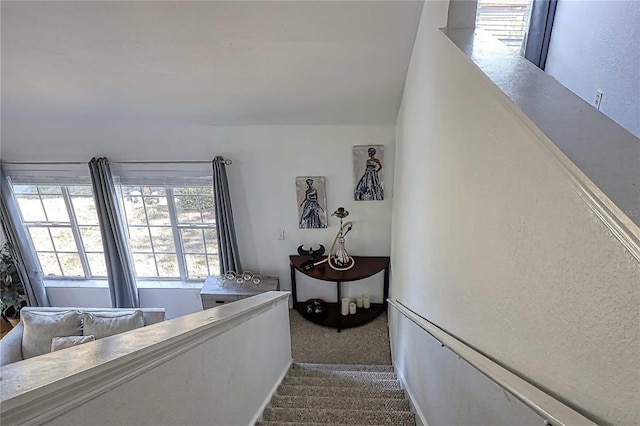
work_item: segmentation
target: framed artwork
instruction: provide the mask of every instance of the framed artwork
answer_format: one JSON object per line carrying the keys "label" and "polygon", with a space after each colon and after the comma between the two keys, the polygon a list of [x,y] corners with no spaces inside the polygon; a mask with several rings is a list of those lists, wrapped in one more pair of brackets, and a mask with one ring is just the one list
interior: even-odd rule
{"label": "framed artwork", "polygon": [[384,157],[384,145],[359,145],[353,147],[354,190],[354,200],[359,201],[375,201],[384,199],[383,171]]}
{"label": "framed artwork", "polygon": [[298,206],[298,220],[300,229],[327,228],[325,177],[296,177],[296,190]]}

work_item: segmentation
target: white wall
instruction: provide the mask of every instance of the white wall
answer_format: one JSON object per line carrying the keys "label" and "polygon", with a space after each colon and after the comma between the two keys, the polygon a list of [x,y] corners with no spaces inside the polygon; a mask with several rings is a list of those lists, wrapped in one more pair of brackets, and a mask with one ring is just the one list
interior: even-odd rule
{"label": "white wall", "polygon": [[600,111],[640,138],[640,42],[640,1],[580,1],[562,0],[558,2],[545,71],[578,95],[593,105],[597,90],[601,88],[604,93]]}
{"label": "white wall", "polygon": [[[139,288],[140,305],[144,308],[165,308],[166,319],[170,319],[203,310],[200,294],[200,288]],[[101,307],[108,308],[112,307],[109,289],[105,287],[76,287],[47,285],[46,290],[51,306],[70,307]]]}
{"label": "white wall", "polygon": [[[426,1],[406,83],[404,97],[397,122],[395,190],[392,232],[392,295],[413,310],[528,379],[562,398],[603,424],[637,424],[640,420],[637,403],[640,380],[640,318],[637,314],[640,303],[640,265],[579,197],[541,146],[539,137],[509,104],[505,96],[436,28],[445,24],[446,8],[442,3]],[[434,385],[460,375],[450,364],[427,365],[424,353],[414,350],[419,343],[410,335],[394,336],[394,359],[411,366],[407,377],[418,401],[425,404]],[[494,403],[481,392],[461,389],[449,407],[469,414],[463,423],[456,417],[444,418],[424,410],[430,424],[475,424],[473,403],[485,409]],[[527,423],[526,418],[513,418],[511,424]]]}
{"label": "white wall", "polygon": [[[298,230],[295,176],[326,176],[327,206],[330,213],[340,206],[346,207],[354,224],[354,229],[347,238],[347,248],[351,255],[390,255],[390,229],[395,137],[393,125],[377,126],[264,126],[220,127],[177,121],[148,126],[123,125],[101,127],[94,124],[86,127],[70,127],[53,124],[46,126],[23,126],[19,123],[3,126],[3,160],[11,161],[87,161],[93,156],[107,156],[112,162],[143,160],[151,161],[206,160],[220,154],[233,160],[233,165],[227,167],[243,268],[262,275],[279,276],[281,289],[290,289],[289,254],[296,254],[297,246],[323,243],[328,250],[339,223],[335,218],[329,218],[329,229]],[[380,202],[354,202],[352,191],[353,180],[352,145],[381,144],[385,146],[385,200]],[[279,228],[285,230],[285,241],[276,240]]]}

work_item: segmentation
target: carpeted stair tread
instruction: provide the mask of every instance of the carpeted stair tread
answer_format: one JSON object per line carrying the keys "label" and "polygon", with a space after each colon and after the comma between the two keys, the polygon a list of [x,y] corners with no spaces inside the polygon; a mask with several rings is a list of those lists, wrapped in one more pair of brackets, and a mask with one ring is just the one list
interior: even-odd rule
{"label": "carpeted stair tread", "polygon": [[326,424],[350,424],[373,425],[410,426],[415,426],[415,419],[413,414],[408,411],[381,411],[359,410],[323,409],[299,408],[272,408],[270,407],[265,409],[263,417],[264,421],[275,421],[295,423],[299,424],[307,422]]}
{"label": "carpeted stair tread", "polygon": [[332,387],[320,386],[298,385],[289,385],[283,384],[277,389],[277,395],[306,396],[329,397],[360,398],[405,398],[405,392],[401,389],[391,389],[360,387]]}
{"label": "carpeted stair tread", "polygon": [[363,387],[372,388],[395,389],[401,389],[400,382],[397,380],[392,379],[372,380],[365,377],[355,377],[343,378],[331,377],[327,378],[323,377],[291,377],[287,376],[282,383],[286,385],[300,385],[315,386],[338,387]]}
{"label": "carpeted stair tread", "polygon": [[390,372],[394,372],[394,369],[392,365],[371,365],[349,364],[325,364],[303,363],[294,362],[291,370],[333,371],[367,371]]}
{"label": "carpeted stair tread", "polygon": [[353,378],[359,380],[396,380],[398,376],[393,372],[382,372],[360,371],[336,371],[326,370],[322,371],[314,370],[303,370],[293,369],[289,371],[288,377],[321,377],[332,378],[332,377],[339,378]]}
{"label": "carpeted stair tread", "polygon": [[[254,424],[257,426],[328,426],[324,423],[290,422],[268,421],[261,421]],[[333,424],[330,426],[385,426],[383,425],[373,425],[351,424]]]}
{"label": "carpeted stair tread", "polygon": [[279,408],[310,408],[325,409],[329,408],[334,409],[384,411],[384,410],[395,411],[409,411],[409,404],[407,400],[399,398],[355,398],[333,397],[314,397],[277,395],[272,398],[271,406]]}

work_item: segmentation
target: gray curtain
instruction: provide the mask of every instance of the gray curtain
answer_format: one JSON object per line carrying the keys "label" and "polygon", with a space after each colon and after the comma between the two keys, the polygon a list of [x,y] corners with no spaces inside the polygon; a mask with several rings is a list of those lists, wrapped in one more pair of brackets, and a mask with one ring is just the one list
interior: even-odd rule
{"label": "gray curtain", "polygon": [[220,259],[220,274],[229,271],[242,272],[237,243],[231,203],[225,166],[225,161],[222,157],[218,156],[213,159],[213,186],[216,214],[216,228]]}
{"label": "gray curtain", "polygon": [[89,163],[94,195],[102,236],[112,304],[114,308],[130,308],[139,307],[139,301],[137,288],[122,216],[115,187],[107,158],[93,158]]}
{"label": "gray curtain", "polygon": [[2,229],[8,243],[12,255],[16,261],[18,272],[23,283],[28,301],[30,306],[45,307],[50,306],[36,254],[30,245],[26,230],[23,225],[16,201],[4,171],[0,165],[0,218]]}

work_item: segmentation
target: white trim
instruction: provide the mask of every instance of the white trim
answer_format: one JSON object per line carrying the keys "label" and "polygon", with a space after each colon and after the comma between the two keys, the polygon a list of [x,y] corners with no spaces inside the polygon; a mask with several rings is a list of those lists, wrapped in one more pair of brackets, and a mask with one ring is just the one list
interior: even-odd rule
{"label": "white trim", "polygon": [[[169,280],[137,279],[136,284],[138,289],[202,289],[205,280],[198,281],[188,280]],[[45,288],[109,288],[107,278],[101,279],[80,279],[58,278],[45,278],[44,282]]]}
{"label": "white trim", "polygon": [[263,421],[263,413],[265,409],[269,406],[277,390],[284,379],[287,375],[293,363],[293,359],[291,359],[289,363],[279,376],[277,380],[265,399],[251,421],[247,426],[252,426],[259,421]]}
{"label": "white trim", "polygon": [[[481,64],[473,54],[472,47],[461,44],[472,44],[474,49],[481,45],[488,50],[495,50],[497,55],[513,55],[518,58],[510,58],[528,69],[533,66],[532,72],[542,72],[505,46],[478,30],[454,30],[440,29],[440,34],[447,40],[469,61],[480,71],[482,76],[496,87],[507,102],[504,102],[536,136],[540,142],[538,145],[552,161],[559,173],[596,216],[599,221],[604,224],[611,234],[622,243],[625,249],[640,263],[640,227],[597,186],[541,129],[528,114],[523,111],[518,104],[518,100],[512,99],[496,81],[482,69]],[[568,90],[555,81],[551,76],[542,75],[553,81],[548,83],[557,85],[559,90]],[[512,87],[513,92],[518,90]]]}
{"label": "white trim", "polygon": [[[209,310],[192,314],[71,348],[83,356],[75,356],[69,351],[54,352],[5,366],[0,369],[2,377],[2,392],[0,396],[2,423],[29,425],[42,424],[106,392],[247,321],[289,300],[290,292],[268,292]],[[55,364],[57,361],[68,368],[53,371],[42,366]],[[161,334],[162,340],[158,340],[158,327],[164,328]],[[73,357],[78,363],[64,363]]]}
{"label": "white trim", "polygon": [[568,425],[597,426],[592,421],[533,385],[517,376],[498,364],[455,338],[402,304],[401,302],[388,299],[389,306],[394,308],[401,314],[437,340],[445,347],[455,353],[488,378],[508,392],[552,425]]}

